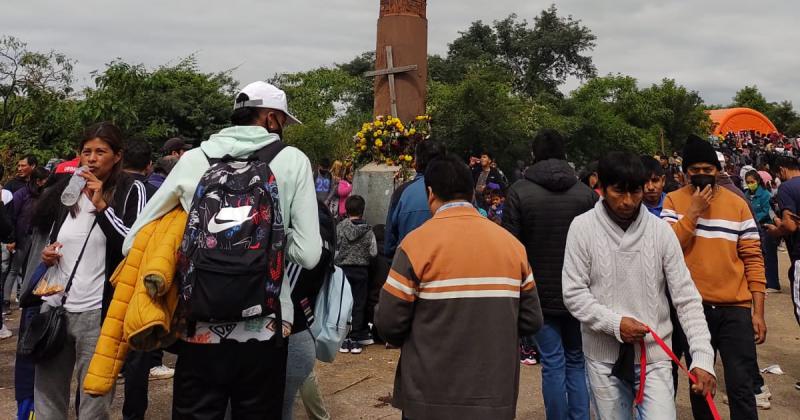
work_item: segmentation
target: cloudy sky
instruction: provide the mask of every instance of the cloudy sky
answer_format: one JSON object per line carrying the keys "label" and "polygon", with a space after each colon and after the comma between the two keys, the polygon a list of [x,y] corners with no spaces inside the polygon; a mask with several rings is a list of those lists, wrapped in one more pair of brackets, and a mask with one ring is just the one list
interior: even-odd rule
{"label": "cloudy sky", "polygon": [[[0,0],[0,35],[13,35],[27,42],[32,50],[58,50],[79,61],[75,70],[78,85],[90,85],[89,72],[118,57],[129,62],[158,66],[196,52],[203,71],[216,71],[235,68],[234,75],[241,83],[266,78],[277,72],[297,71],[346,61],[366,50],[374,49],[378,0],[137,0],[77,0],[73,1],[39,0]],[[600,74],[621,73],[634,76],[644,85],[669,77],[701,93],[708,103],[727,103],[739,87],[756,84],[771,101],[790,99],[800,109],[800,55],[798,18],[800,10],[799,0],[763,0],[759,2],[739,0],[617,0],[595,1],[564,0],[556,2],[559,12],[582,20],[599,38],[592,56]],[[444,53],[452,40],[474,20],[490,22],[514,13],[529,19],[548,6],[551,1],[495,0],[428,0],[429,53]],[[575,88],[574,81],[564,89]]]}

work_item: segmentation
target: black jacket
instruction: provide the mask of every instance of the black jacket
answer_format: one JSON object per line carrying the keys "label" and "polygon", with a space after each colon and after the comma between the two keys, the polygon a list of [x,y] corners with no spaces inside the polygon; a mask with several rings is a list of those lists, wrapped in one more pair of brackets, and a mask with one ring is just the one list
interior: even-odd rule
{"label": "black jacket", "polygon": [[584,184],[579,182],[574,171],[566,161],[551,159],[536,163],[525,172],[525,177],[512,185],[508,192],[503,217],[502,225],[524,244],[534,274],[543,313],[551,316],[568,315],[562,296],[562,272],[567,234],[572,220],[577,216],[593,208],[598,198],[597,194]]}
{"label": "black jacket", "polygon": [[[493,183],[499,185],[501,189],[505,189],[507,186],[506,182],[503,176],[500,171],[496,168],[490,168],[489,173],[487,177],[486,184]],[[484,169],[479,165],[477,165],[472,168],[473,176],[473,181],[476,186],[479,178]]]}
{"label": "black jacket", "polygon": [[[105,267],[105,275],[106,281],[104,287],[102,313],[104,317],[113,295],[113,288],[109,281],[117,266],[123,260],[122,246],[130,228],[147,202],[147,193],[144,185],[126,173],[122,173],[119,180],[112,200],[104,212],[97,214],[97,227],[102,230],[106,238]],[[51,233],[51,238],[56,238],[61,227],[68,216],[69,210],[62,204]],[[54,186],[55,192],[59,197],[69,182],[69,178],[66,178]],[[92,258],[91,254],[84,257]]]}
{"label": "black jacket", "polygon": [[335,220],[325,203],[318,201],[318,212],[320,224],[320,233],[323,245],[323,249],[319,263],[311,270],[304,269],[295,263],[287,263],[286,270],[292,289],[291,296],[294,308],[294,322],[292,326],[292,335],[307,330],[310,326],[310,316],[313,316],[317,297],[321,289],[334,270],[333,259],[336,246]]}

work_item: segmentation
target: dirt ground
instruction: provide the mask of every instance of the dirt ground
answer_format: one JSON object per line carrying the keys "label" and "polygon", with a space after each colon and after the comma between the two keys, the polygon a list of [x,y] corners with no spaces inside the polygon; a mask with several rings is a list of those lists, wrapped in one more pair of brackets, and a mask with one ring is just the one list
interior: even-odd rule
{"label": "dirt ground", "polygon": [[[400,413],[388,404],[391,393],[399,350],[387,350],[379,346],[370,346],[360,355],[340,355],[333,364],[317,363],[317,374],[325,402],[333,419],[400,419]],[[786,375],[764,374],[765,379],[773,394],[772,409],[759,411],[760,418],[785,420],[800,418],[800,392],[794,388],[794,383],[800,379],[800,330],[793,316],[786,275],[789,262],[784,251],[780,256],[783,293],[768,295],[766,307],[766,319],[769,331],[767,342],[758,348],[760,367],[779,364]],[[8,324],[15,334],[14,338],[0,341],[0,420],[10,420],[15,418],[16,406],[14,400],[13,369],[19,311],[13,311]],[[544,411],[541,393],[539,366],[522,366],[522,372],[517,417],[521,419],[544,418]],[[150,407],[147,414],[148,419],[170,419],[171,395],[171,380],[150,382]],[[681,380],[682,388],[677,399],[679,419],[691,419],[685,376]],[[718,361],[717,372],[720,382],[720,391],[717,395],[716,401],[723,418],[729,418],[727,406],[721,403],[725,385],[721,383],[723,371]],[[114,419],[121,419],[122,389],[121,383],[117,390],[112,411]],[[297,401],[295,409],[295,419],[306,419],[302,405]],[[175,356],[167,355],[165,359],[168,365],[174,366]]]}

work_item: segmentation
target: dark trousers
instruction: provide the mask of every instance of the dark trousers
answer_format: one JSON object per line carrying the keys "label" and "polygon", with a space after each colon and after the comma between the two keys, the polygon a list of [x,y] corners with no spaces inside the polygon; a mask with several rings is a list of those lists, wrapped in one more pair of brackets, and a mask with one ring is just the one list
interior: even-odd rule
{"label": "dark trousers", "polygon": [[[757,364],[756,352],[751,313],[751,308],[728,306],[713,306],[704,304],[704,310],[710,333],[712,346],[722,359],[724,369],[726,389],[728,394],[730,415],[730,420],[749,420],[758,418],[754,392],[754,376],[753,369]],[[713,418],[704,397],[690,393],[693,414],[694,418],[700,420]],[[687,364],[691,366],[691,356],[686,354]]]}
{"label": "dark trousers", "polygon": [[[35,363],[27,356],[22,356],[17,353],[15,357],[14,374],[15,400],[20,401],[33,398],[34,394]],[[28,326],[33,318],[40,313],[41,306],[35,306],[22,309],[19,328],[19,337],[26,331]]]}
{"label": "dark trousers", "polygon": [[148,398],[149,372],[152,367],[162,365],[163,351],[159,350],[150,352],[146,352],[130,350],[126,357],[123,374],[125,378],[124,397],[122,412],[124,420],[143,420],[148,406]]}
{"label": "dark trousers", "polygon": [[356,340],[361,340],[369,337],[369,332],[366,317],[366,310],[368,297],[369,281],[369,274],[368,267],[364,266],[341,266],[342,269],[351,287],[353,298],[352,321],[352,326],[350,334],[350,338]]}
{"label": "dark trousers", "polygon": [[[678,319],[674,308],[670,306],[670,315],[673,326],[672,343],[672,351],[679,359],[685,355],[688,359],[690,354],[687,339]],[[754,394],[762,393],[761,388],[766,384],[760,372],[756,358],[755,363],[752,367]],[[673,363],[673,380],[676,397],[677,395],[679,378],[681,372],[677,365]]]}
{"label": "dark trousers", "polygon": [[[690,354],[687,339],[678,319],[676,311],[670,300],[670,318],[673,326],[672,341],[672,351],[679,360],[685,356],[688,361]],[[675,396],[677,396],[679,378],[681,371],[677,365],[673,363],[673,383],[675,392]]]}
{"label": "dark trousers", "polygon": [[229,341],[218,344],[193,344],[182,342],[178,348],[178,356],[173,386],[173,420],[223,420],[230,402],[232,420],[281,419],[283,403],[286,372],[287,352],[288,347],[285,341],[279,347],[274,340],[266,342],[253,342],[241,343]]}
{"label": "dark trousers", "polygon": [[764,259],[765,273],[768,288],[779,290],[781,289],[779,281],[779,267],[777,250],[780,242],[780,238],[774,238],[770,235],[766,233],[762,235],[762,252]]}

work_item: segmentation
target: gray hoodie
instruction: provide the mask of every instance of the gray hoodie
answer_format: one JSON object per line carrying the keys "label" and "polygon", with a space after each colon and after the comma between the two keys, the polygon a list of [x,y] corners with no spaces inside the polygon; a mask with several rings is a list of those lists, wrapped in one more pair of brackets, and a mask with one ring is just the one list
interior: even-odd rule
{"label": "gray hoodie", "polygon": [[360,220],[354,220],[346,219],[337,224],[337,247],[335,259],[335,264],[341,266],[368,266],[370,263],[370,259],[377,255],[377,242],[371,226]]}

